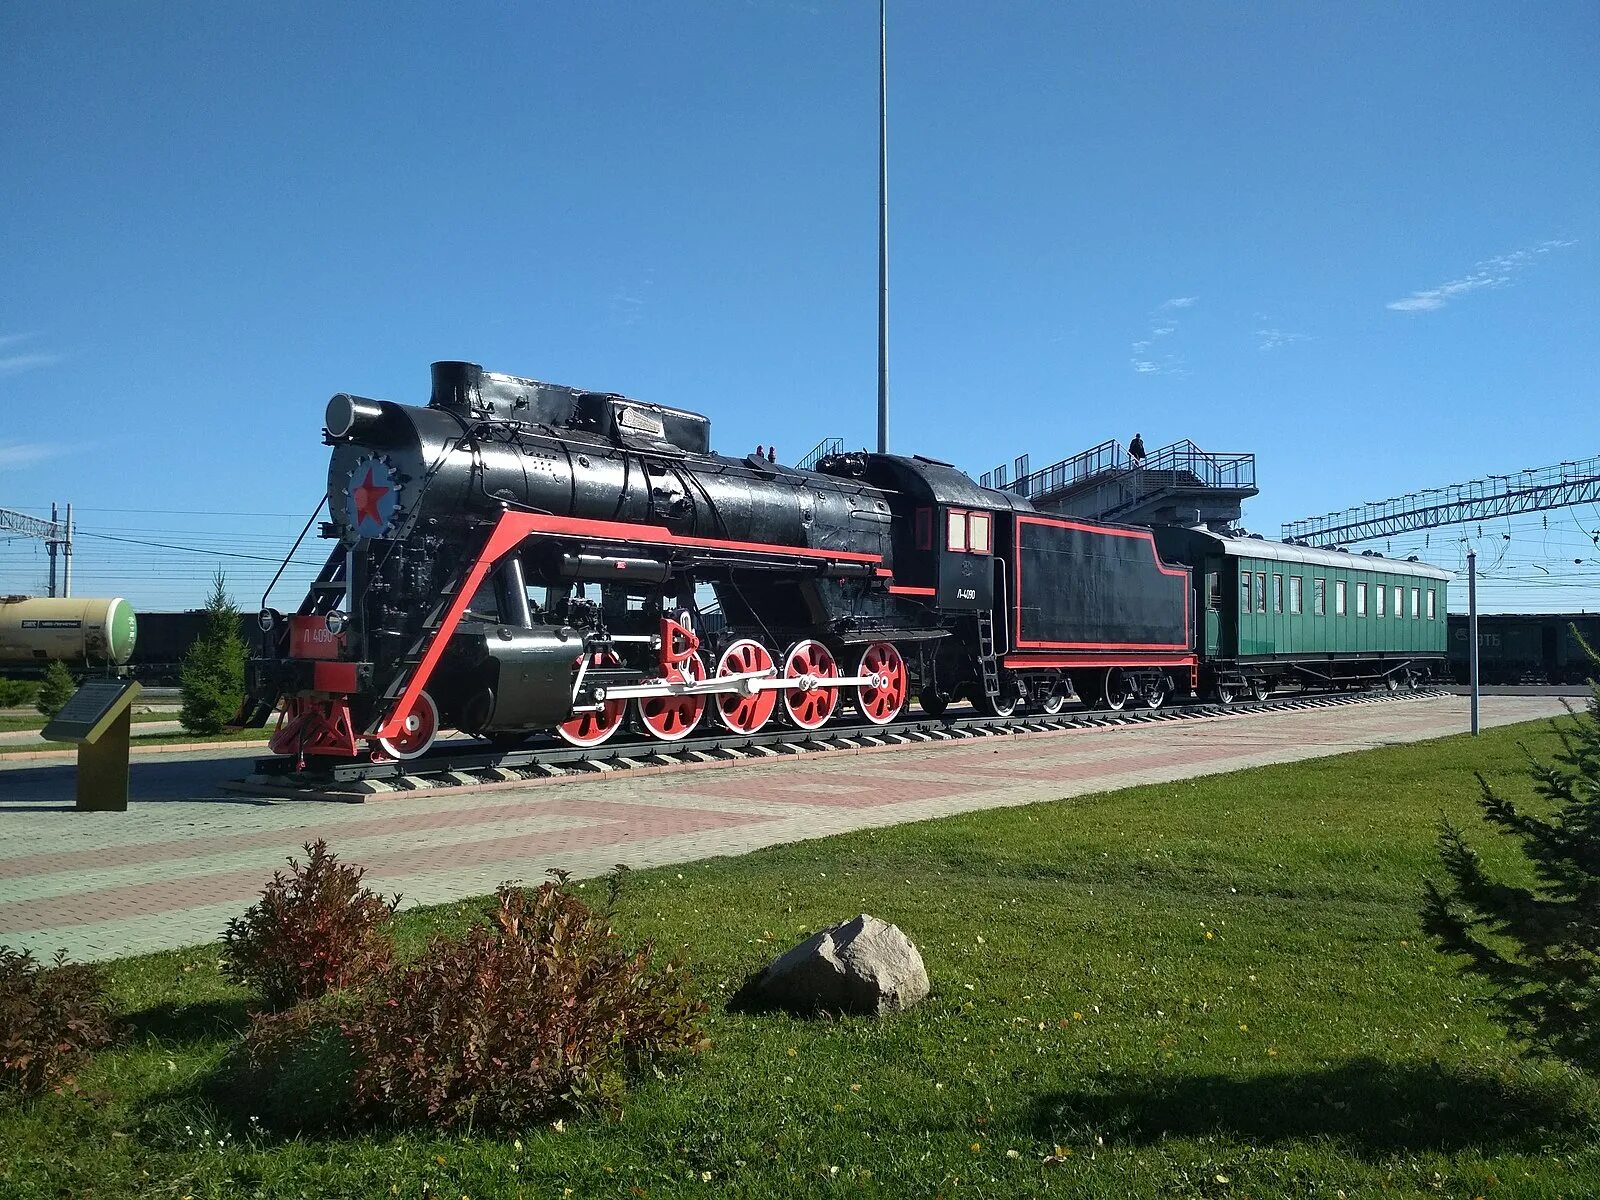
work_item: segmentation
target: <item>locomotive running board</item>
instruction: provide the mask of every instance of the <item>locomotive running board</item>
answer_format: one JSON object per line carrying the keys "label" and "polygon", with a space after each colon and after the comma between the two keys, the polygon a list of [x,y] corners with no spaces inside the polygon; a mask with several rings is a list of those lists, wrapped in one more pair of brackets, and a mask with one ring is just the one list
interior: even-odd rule
{"label": "locomotive running board", "polygon": [[380,708],[381,714],[362,734],[389,739],[401,735],[405,718],[428,683],[445,648],[460,623],[470,601],[494,565],[526,539],[536,535],[606,543],[642,543],[673,549],[708,549],[732,555],[754,555],[821,566],[848,563],[886,579],[892,577],[879,555],[805,547],[794,547],[683,536],[662,527],[567,517],[510,510],[501,514],[466,573],[416,649],[419,658],[388,684]]}
{"label": "locomotive running board", "polygon": [[315,771],[295,771],[293,756],[257,759],[252,777],[222,784],[224,790],[285,798],[355,803],[421,793],[521,786],[553,779],[578,779],[650,768],[658,770],[678,765],[730,765],[830,751],[906,747],[997,736],[1023,736],[1116,725],[1132,725],[1437,698],[1450,694],[1441,688],[1394,694],[1381,690],[1234,702],[1226,706],[1207,702],[1128,711],[1088,710],[1054,715],[1028,714],[1006,718],[975,716],[952,719],[919,718],[882,725],[840,724],[809,732],[785,728],[751,734],[723,733],[671,743],[652,739],[611,743],[585,749],[550,742],[510,751],[493,751],[472,743],[441,746],[420,758],[403,762],[332,761]]}

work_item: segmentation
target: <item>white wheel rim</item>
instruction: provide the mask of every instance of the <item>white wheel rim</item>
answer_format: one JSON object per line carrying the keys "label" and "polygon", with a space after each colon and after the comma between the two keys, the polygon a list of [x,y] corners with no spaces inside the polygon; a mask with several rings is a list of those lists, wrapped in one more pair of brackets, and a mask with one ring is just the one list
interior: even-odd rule
{"label": "white wheel rim", "polygon": [[[761,730],[768,724],[777,711],[777,694],[769,691],[750,696],[738,693],[719,695],[717,703],[720,718],[725,726],[734,732],[752,734]],[[717,676],[744,673],[751,664],[762,664],[755,667],[762,670],[775,666],[772,656],[765,646],[753,639],[740,639],[729,645],[718,661]],[[752,710],[751,718],[741,725],[736,716],[730,716],[730,711],[737,713]],[[768,705],[764,714],[759,713],[763,703]]]}
{"label": "white wheel rim", "polygon": [[[808,689],[787,690],[783,692],[784,708],[789,718],[799,729],[812,730],[819,728],[831,718],[838,706],[839,689],[820,684]],[[831,653],[820,642],[809,639],[796,643],[784,657],[784,677],[791,678],[798,674],[815,674],[819,679],[838,677],[838,666]],[[827,669],[807,672],[796,672],[797,659],[806,661],[811,667]],[[810,699],[824,694],[829,695],[825,704],[810,704]]]}
{"label": "white wheel rim", "polygon": [[[856,707],[865,719],[876,725],[884,725],[894,720],[904,708],[909,698],[909,680],[902,655],[892,644],[884,642],[871,644],[862,655],[857,674],[865,677],[885,668],[894,673],[882,689],[874,688],[870,685],[858,685],[856,689]],[[875,714],[869,704],[869,694],[875,697],[893,685],[897,677],[901,694],[898,703]],[[869,660],[876,656],[879,660],[876,666],[869,666]]]}
{"label": "white wheel rim", "polygon": [[[707,707],[705,696],[700,696],[693,701],[680,697],[641,698],[634,701],[636,712],[649,735],[657,740],[672,742],[682,740],[700,726]],[[699,680],[706,677],[704,662],[698,652],[693,652],[685,661],[686,670],[680,669],[684,679]],[[654,721],[664,727],[659,730],[647,714],[647,705],[657,706]],[[692,718],[684,715],[692,711]]]}
{"label": "white wheel rim", "polygon": [[[420,757],[430,749],[437,735],[439,723],[437,707],[427,692],[422,691],[402,722],[403,736],[395,739],[377,738],[377,744],[383,753],[398,760],[407,761]],[[419,731],[424,731],[426,735],[412,743]]]}

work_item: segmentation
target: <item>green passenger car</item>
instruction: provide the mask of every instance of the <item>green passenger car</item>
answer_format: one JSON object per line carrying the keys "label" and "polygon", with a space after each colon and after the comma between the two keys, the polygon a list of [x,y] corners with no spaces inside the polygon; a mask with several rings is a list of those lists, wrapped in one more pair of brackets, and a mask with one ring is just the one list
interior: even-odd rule
{"label": "green passenger car", "polygon": [[1162,558],[1192,567],[1202,689],[1225,701],[1246,693],[1262,696],[1289,681],[1313,688],[1383,684],[1394,690],[1444,675],[1447,650],[1447,587],[1452,574],[1424,563],[1309,548],[1248,537],[1224,537],[1201,530],[1167,527],[1154,530]]}

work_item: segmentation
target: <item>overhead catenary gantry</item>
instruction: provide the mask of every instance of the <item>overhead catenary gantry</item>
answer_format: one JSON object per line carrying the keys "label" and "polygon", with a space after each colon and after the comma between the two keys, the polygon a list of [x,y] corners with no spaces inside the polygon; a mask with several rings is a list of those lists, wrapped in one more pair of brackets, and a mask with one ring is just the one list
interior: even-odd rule
{"label": "overhead catenary gantry", "polygon": [[1441,488],[1426,489],[1320,516],[1282,524],[1282,538],[1324,548],[1516,514],[1600,502],[1600,455],[1522,471],[1507,475],[1493,475]]}
{"label": "overhead catenary gantry", "polygon": [[0,537],[10,535],[34,538],[45,542],[50,554],[48,595],[52,597],[58,596],[58,557],[62,565],[59,576],[61,597],[71,597],[72,565],[72,505],[68,503],[63,521],[55,504],[51,505],[51,518],[45,519],[11,509],[0,508]]}

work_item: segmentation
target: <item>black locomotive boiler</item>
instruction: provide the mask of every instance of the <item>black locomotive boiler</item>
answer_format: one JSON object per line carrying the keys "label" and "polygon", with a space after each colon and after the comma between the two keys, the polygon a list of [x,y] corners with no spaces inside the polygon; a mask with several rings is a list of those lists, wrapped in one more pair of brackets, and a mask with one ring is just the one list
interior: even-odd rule
{"label": "black locomotive boiler", "polygon": [[847,706],[874,725],[893,721],[914,694],[931,714],[962,697],[999,716],[1031,704],[1051,713],[1079,694],[1119,707],[1138,694],[1150,702],[1197,682],[1189,570],[1161,562],[1150,531],[1047,516],[1016,496],[980,487],[951,465],[918,456],[844,453],[806,470],[711,452],[709,420],[693,413],[441,361],[426,408],[336,394],[326,409],[330,556],[296,613],[262,609],[263,653],[251,662],[247,720],[260,725],[280,713],[271,745],[277,754],[415,758],[449,727],[506,746],[548,731],[577,746],[597,746],[627,727],[660,741],[678,741],[708,721],[749,734],[776,720],[801,732],[819,728]]}

